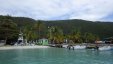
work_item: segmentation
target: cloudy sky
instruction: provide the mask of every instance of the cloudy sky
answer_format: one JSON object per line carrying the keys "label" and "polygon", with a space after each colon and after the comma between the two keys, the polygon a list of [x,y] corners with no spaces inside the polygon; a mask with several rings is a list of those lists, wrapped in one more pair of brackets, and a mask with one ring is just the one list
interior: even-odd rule
{"label": "cloudy sky", "polygon": [[51,20],[55,20],[72,19],[80,19],[89,20],[96,21],[100,20],[107,21],[113,21],[113,0],[0,0],[0,15],[7,15],[16,16],[29,17],[34,19]]}

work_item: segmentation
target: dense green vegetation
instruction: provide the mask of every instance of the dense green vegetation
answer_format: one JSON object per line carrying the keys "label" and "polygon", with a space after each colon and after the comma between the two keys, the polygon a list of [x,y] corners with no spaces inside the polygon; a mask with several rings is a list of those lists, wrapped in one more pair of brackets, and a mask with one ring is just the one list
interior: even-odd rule
{"label": "dense green vegetation", "polygon": [[58,21],[54,22],[56,21],[53,21],[49,22],[51,21],[45,22],[46,25],[51,26],[57,26],[63,29],[64,33],[68,34],[69,33],[76,29],[77,30],[81,30],[79,31],[83,33],[87,32],[95,34],[102,38],[104,38],[108,37],[113,36],[113,22],[95,22],[83,20],[79,20],[75,19],[76,20],[64,20]]}
{"label": "dense green vegetation", "polygon": [[25,38],[29,41],[34,41],[41,38],[48,38],[51,42],[58,43],[63,43],[65,38],[66,39],[73,40],[74,43],[90,42],[94,42],[96,40],[102,39],[104,38],[113,36],[113,22],[95,22],[83,20],[78,19],[70,20],[63,20],[53,21],[49,21],[35,20],[30,18],[20,17],[3,16],[0,16],[0,39],[3,39],[7,41],[7,40],[11,40],[10,42],[14,40],[17,40],[20,29],[24,34],[24,38]]}
{"label": "dense green vegetation", "polygon": [[9,18],[12,18],[7,16],[3,18],[0,20],[0,39],[1,39],[5,40],[8,44],[9,42],[10,41],[7,42],[7,40],[13,41],[17,39],[18,35],[18,28],[16,23],[15,23]]}

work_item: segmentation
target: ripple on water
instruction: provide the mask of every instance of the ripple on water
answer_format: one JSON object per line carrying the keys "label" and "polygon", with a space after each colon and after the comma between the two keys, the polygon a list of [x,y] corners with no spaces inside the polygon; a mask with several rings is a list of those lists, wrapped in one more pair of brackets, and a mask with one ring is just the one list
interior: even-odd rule
{"label": "ripple on water", "polygon": [[13,50],[4,50],[0,51],[0,64],[113,64],[113,51],[102,51],[86,50],[72,50],[57,48],[48,48],[44,49],[29,49]]}

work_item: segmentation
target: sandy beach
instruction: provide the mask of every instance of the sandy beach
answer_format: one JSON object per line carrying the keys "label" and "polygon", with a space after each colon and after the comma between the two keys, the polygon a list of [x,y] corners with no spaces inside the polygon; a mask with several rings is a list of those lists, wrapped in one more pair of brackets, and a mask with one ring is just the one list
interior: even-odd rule
{"label": "sandy beach", "polygon": [[0,46],[0,50],[4,50],[15,49],[29,49],[42,48],[49,48],[49,46],[2,46],[1,48]]}

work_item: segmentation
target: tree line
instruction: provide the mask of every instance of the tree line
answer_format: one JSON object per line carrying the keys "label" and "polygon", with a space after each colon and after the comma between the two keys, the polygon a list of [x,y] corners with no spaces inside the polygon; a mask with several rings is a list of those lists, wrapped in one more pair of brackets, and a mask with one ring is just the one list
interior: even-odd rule
{"label": "tree line", "polygon": [[[80,20],[79,23],[78,21],[74,21],[75,20],[71,21],[73,22],[65,20],[59,21],[48,21],[36,20],[30,19],[29,21],[29,18],[19,18],[19,19],[15,17],[7,16],[0,16],[0,37],[1,41],[2,39],[6,40],[7,43],[12,43],[10,42],[14,41],[12,42],[17,41],[19,32],[20,32],[20,30],[23,32],[24,36],[24,38],[28,40],[29,41],[35,41],[42,38],[48,38],[51,43],[60,44],[64,43],[67,38],[67,40],[71,40],[75,43],[82,43],[86,42],[88,43],[92,43],[96,40],[97,40],[101,39],[100,32],[100,31],[94,31],[94,29],[90,29],[95,27],[90,25],[96,25],[97,30],[101,28],[99,27],[103,25],[103,27],[103,28],[107,30],[108,31],[103,32],[101,32],[105,34],[105,37],[107,37],[105,33],[107,33],[109,30],[105,28],[107,27],[108,29],[109,27],[109,26],[103,23],[101,24],[97,22],[95,23],[85,21],[86,24],[84,24],[84,22]],[[87,31],[85,31],[86,28],[86,30],[89,30]],[[112,37],[112,34],[108,34],[111,35]],[[83,28],[85,27],[85,28],[84,30]],[[78,22],[78,24],[76,23],[77,22]],[[88,26],[89,24],[89,28]],[[105,27],[104,27],[105,25],[106,27]],[[92,32],[93,30],[94,32]]]}

